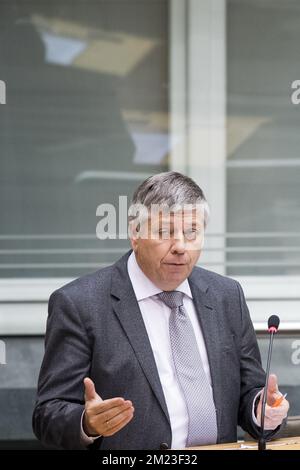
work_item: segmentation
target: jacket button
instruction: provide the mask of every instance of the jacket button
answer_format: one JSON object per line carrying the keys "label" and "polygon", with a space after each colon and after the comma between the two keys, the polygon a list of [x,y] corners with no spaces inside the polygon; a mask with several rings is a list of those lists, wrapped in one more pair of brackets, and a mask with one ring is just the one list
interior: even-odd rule
{"label": "jacket button", "polygon": [[169,447],[167,443],[163,442],[162,444],[161,442],[159,449],[161,450],[165,450],[169,449]]}

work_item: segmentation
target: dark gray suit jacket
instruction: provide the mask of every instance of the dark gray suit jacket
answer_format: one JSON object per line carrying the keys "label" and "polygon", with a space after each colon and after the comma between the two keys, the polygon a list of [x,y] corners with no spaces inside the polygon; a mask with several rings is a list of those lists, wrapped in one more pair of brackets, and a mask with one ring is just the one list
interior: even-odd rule
{"label": "dark gray suit jacket", "polygon": [[[98,394],[104,399],[120,396],[132,401],[135,409],[134,418],[127,426],[113,436],[97,439],[92,448],[107,449],[160,449],[162,442],[171,445],[172,438],[169,415],[152,350],[127,270],[129,252],[113,265],[78,279],[55,291],[50,297],[44,358],[39,379],[37,400],[33,417],[33,426],[35,434],[44,444],[54,448],[75,449],[83,448],[80,438],[80,421],[84,406],[84,394],[83,380],[87,375],[94,381]],[[252,405],[255,395],[264,385],[265,375],[261,365],[260,356],[255,335],[241,287],[236,281],[202,269],[195,267],[188,279],[205,341],[210,366],[215,404],[217,410],[218,442],[236,441],[236,431],[238,423],[255,438],[258,430],[252,420]]]}

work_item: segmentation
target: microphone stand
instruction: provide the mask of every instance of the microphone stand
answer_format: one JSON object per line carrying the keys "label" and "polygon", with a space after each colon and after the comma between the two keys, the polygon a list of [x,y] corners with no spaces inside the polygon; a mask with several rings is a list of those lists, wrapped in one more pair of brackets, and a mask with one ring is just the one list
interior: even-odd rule
{"label": "microphone stand", "polygon": [[266,450],[266,440],[264,436],[264,428],[265,414],[265,410],[267,398],[267,390],[270,371],[270,367],[272,351],[274,336],[274,332],[275,334],[277,330],[274,326],[269,329],[270,333],[270,340],[269,345],[267,362],[266,375],[265,387],[264,387],[262,404],[261,417],[261,433],[260,437],[258,441],[258,450],[263,451],[261,450]]}

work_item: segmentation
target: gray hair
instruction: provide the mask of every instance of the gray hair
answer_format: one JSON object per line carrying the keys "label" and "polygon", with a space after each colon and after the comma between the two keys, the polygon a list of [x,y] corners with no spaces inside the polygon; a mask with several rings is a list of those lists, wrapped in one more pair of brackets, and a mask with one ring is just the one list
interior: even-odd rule
{"label": "gray hair", "polygon": [[[164,205],[169,207],[183,207],[186,205],[199,205],[203,206],[204,216],[204,225],[207,226],[209,215],[209,207],[203,192],[201,188],[189,177],[174,171],[170,171],[157,174],[151,176],[141,183],[134,193],[129,211],[129,221],[133,221],[136,216],[136,213],[132,208],[139,206],[146,208],[149,211],[153,205]],[[133,217],[133,211],[135,214]]]}

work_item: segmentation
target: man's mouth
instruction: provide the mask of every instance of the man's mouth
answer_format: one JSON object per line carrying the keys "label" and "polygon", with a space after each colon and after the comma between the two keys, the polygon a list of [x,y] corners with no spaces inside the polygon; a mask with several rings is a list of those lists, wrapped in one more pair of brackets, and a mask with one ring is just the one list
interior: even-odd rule
{"label": "man's mouth", "polygon": [[175,266],[183,266],[187,264],[185,263],[173,263],[167,262],[169,263],[163,263],[165,264]]}

